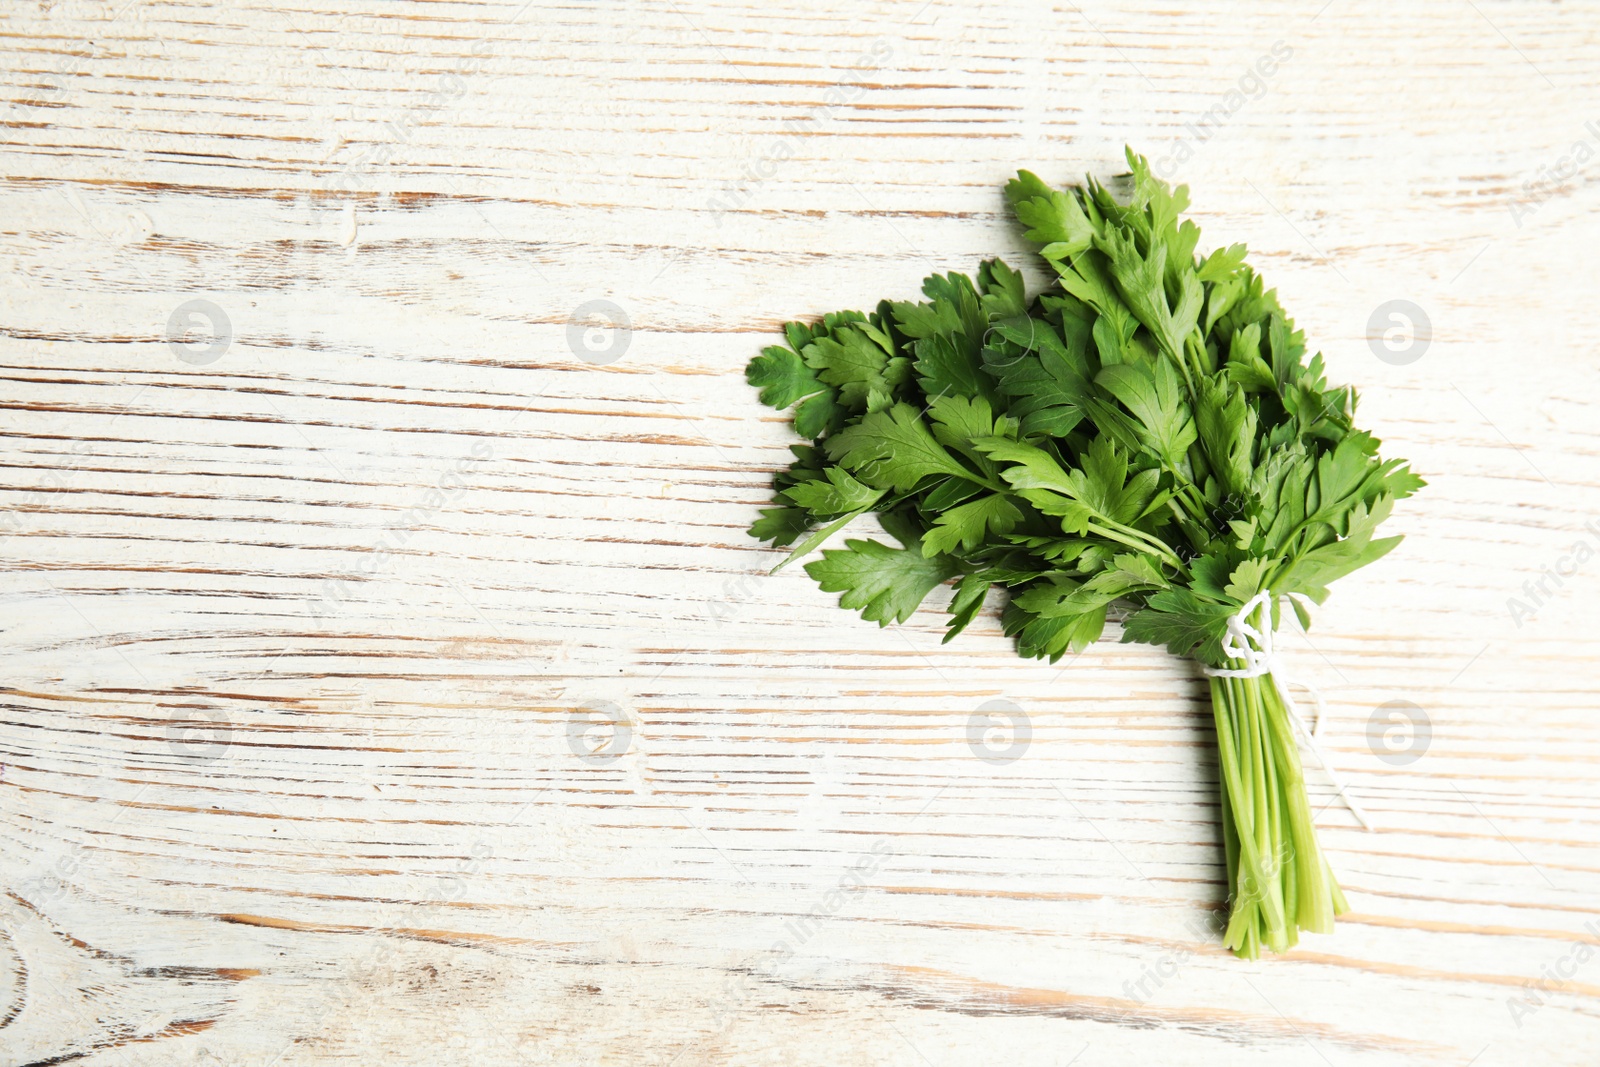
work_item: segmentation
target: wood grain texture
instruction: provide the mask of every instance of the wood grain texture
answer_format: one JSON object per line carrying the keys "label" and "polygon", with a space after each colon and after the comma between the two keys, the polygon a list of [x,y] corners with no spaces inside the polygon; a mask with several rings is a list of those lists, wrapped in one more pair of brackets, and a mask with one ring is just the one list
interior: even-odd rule
{"label": "wood grain texture", "polygon": [[[1600,649],[1600,379],[1594,249],[1600,245],[1600,7],[1591,2],[1189,4],[713,1],[62,3],[12,4],[3,15],[0,501],[6,675],[0,688],[0,1064],[698,1064],[1593,1064],[1600,1053]],[[1286,957],[1246,963],[1222,953],[1204,926],[1224,892],[1208,702],[1191,667],[1114,636],[1056,667],[1018,660],[991,610],[956,643],[941,647],[942,591],[905,627],[865,625],[744,534],[791,437],[742,380],[742,366],[784,320],[914,294],[924,274],[1024,254],[998,190],[1019,165],[1058,181],[1116,173],[1127,142],[1191,185],[1204,247],[1245,240],[1337,378],[1362,388],[1364,420],[1432,483],[1399,511],[1400,551],[1339,585],[1310,636],[1287,636],[1296,666],[1328,696],[1331,748],[1380,828],[1367,834],[1310,771],[1322,837],[1354,912]],[[1395,298],[1425,309],[1433,340],[1406,366],[1375,358],[1368,317]],[[1013,763],[986,763],[967,739],[978,709],[1000,699],[1022,710],[1032,737]],[[1368,719],[1396,699],[1422,708],[1433,734],[1414,762],[1385,763]],[[620,718],[597,758],[585,714]],[[1544,581],[1531,619],[1507,605]],[[609,301],[611,328],[577,314]]]}

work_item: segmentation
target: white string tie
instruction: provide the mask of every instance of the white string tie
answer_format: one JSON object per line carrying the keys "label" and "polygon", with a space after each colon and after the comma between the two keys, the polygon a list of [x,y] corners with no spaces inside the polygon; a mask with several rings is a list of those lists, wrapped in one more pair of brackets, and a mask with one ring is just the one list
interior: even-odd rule
{"label": "white string tie", "polygon": [[[1325,704],[1321,693],[1310,683],[1290,678],[1282,660],[1274,648],[1274,632],[1271,622],[1272,597],[1268,591],[1261,591],[1226,621],[1227,635],[1221,650],[1229,660],[1241,660],[1245,665],[1243,669],[1217,669],[1202,665],[1202,671],[1209,677],[1238,678],[1243,679],[1270,676],[1296,731],[1335,787],[1338,794],[1366,830],[1374,829],[1371,821],[1334,768],[1331,760],[1320,744],[1322,729],[1327,717]],[[1310,694],[1317,708],[1314,725],[1308,727],[1289,692],[1290,685],[1298,685]],[[1259,609],[1265,613],[1261,628],[1254,626],[1248,620]],[[1292,593],[1286,596],[1297,598],[1307,605],[1313,603],[1302,594]]]}

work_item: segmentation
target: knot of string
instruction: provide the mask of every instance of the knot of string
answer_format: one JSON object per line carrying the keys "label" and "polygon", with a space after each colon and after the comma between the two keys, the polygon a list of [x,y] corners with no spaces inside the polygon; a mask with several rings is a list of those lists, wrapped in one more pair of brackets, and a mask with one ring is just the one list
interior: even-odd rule
{"label": "knot of string", "polygon": [[[1297,734],[1325,772],[1339,795],[1365,829],[1373,830],[1373,824],[1336,770],[1320,742],[1327,715],[1323,697],[1313,685],[1290,677],[1280,656],[1274,648],[1274,629],[1272,625],[1272,598],[1269,592],[1261,591],[1226,621],[1227,635],[1222,645],[1222,652],[1230,660],[1243,661],[1244,667],[1239,669],[1201,668],[1208,677],[1248,679],[1265,675],[1271,678]],[[1290,685],[1298,685],[1310,694],[1317,708],[1314,725],[1307,725],[1289,691]],[[1301,594],[1288,594],[1307,606],[1312,602]],[[1259,611],[1261,615],[1259,627],[1249,620]]]}

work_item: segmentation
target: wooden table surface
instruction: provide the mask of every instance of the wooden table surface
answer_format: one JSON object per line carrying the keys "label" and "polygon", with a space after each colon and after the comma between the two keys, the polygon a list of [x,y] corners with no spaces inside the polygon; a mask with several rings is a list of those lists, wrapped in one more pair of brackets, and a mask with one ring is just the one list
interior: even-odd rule
{"label": "wooden table surface", "polygon": [[[1027,4],[531,0],[527,3],[43,1],[9,5],[3,17],[3,642],[0,799],[0,1063],[101,1065],[548,1064],[662,1065],[1593,1064],[1600,1059],[1600,611],[1600,301],[1600,4],[1522,0]],[[1118,174],[1126,142],[1191,187],[1204,248],[1243,240],[1377,433],[1431,482],[1394,520],[1402,548],[1337,586],[1310,635],[1285,635],[1294,667],[1326,694],[1329,746],[1378,826],[1366,833],[1311,769],[1318,826],[1354,910],[1283,958],[1237,961],[1206,927],[1224,892],[1209,704],[1192,666],[1115,636],[1056,666],[1017,659],[991,607],[958,642],[941,647],[944,591],[901,627],[867,625],[746,535],[791,434],[743,381],[743,366],[785,320],[914,295],[923,275],[1026,254],[998,190],[1019,165],[1058,181]]]}

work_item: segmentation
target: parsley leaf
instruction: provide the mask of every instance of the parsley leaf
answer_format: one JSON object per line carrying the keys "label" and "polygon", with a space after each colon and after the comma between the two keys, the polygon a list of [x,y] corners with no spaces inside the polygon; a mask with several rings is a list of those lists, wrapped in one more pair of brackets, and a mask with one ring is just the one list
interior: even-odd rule
{"label": "parsley leaf", "polygon": [[820,518],[860,510],[868,507],[883,497],[885,490],[872,488],[861,483],[842,467],[834,466],[826,469],[824,478],[801,482],[781,494]]}
{"label": "parsley leaf", "polygon": [[1003,535],[1015,527],[1024,517],[1017,507],[1004,495],[990,494],[938,514],[934,527],[929,530],[923,541],[923,553],[930,556],[960,549],[972,550],[982,543],[987,534]]}
{"label": "parsley leaf", "polygon": [[881,625],[905,621],[931,590],[958,572],[959,566],[954,560],[942,556],[926,557],[919,548],[895,549],[872,540],[849,540],[844,549],[824,550],[821,558],[806,565],[806,570],[825,592],[841,592],[840,604],[843,608],[860,610],[863,618]]}
{"label": "parsley leaf", "polygon": [[977,478],[947,452],[934,437],[920,411],[905,403],[898,403],[888,410],[869,413],[857,423],[828,438],[825,446],[830,458],[844,465],[870,486],[904,492],[912,489],[924,478],[938,473],[966,478]]}

